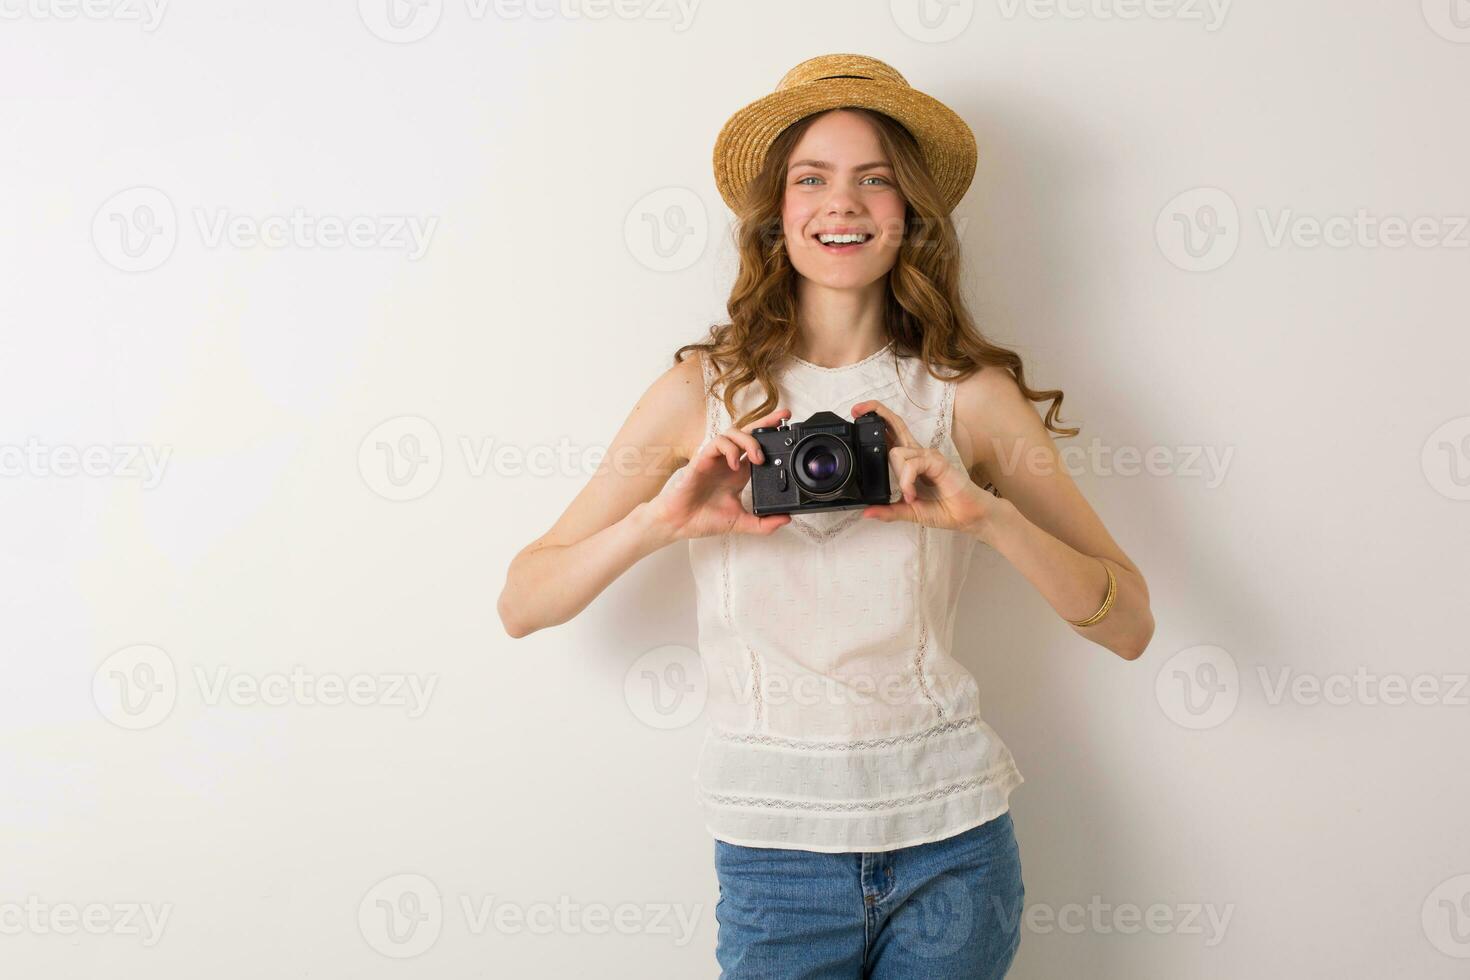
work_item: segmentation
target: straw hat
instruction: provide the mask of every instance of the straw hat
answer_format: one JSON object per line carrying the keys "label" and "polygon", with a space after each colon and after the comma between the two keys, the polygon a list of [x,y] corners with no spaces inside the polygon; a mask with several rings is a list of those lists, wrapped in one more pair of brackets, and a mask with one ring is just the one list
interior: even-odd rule
{"label": "straw hat", "polygon": [[959,115],[942,103],[910,86],[903,76],[891,66],[875,58],[854,54],[829,54],[805,60],[784,74],[774,92],[738,110],[723,126],[715,142],[713,160],[716,184],[725,201],[734,211],[742,193],[757,174],[770,144],[786,126],[811,114],[838,107],[864,107],[884,113],[904,125],[914,137],[951,211],[972,183],[978,151],[972,131]]}

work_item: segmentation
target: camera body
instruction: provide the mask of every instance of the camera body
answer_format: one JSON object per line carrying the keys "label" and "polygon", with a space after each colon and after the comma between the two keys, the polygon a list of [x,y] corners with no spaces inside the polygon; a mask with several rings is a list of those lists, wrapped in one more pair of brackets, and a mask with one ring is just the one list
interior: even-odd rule
{"label": "camera body", "polygon": [[800,514],[862,507],[891,502],[887,444],[884,421],[875,410],[848,422],[832,412],[820,410],[801,423],[790,423],[783,418],[777,426],[756,427],[751,433],[760,445],[764,459],[751,467],[752,512],[758,516],[786,513]]}

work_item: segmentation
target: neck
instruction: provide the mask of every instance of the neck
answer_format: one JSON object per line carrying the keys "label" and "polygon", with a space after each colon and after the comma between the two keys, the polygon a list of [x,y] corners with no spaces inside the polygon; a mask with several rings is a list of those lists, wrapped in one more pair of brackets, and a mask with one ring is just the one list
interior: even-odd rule
{"label": "neck", "polygon": [[800,277],[797,282],[797,319],[799,336],[794,353],[799,358],[824,367],[840,367],[857,362],[881,349],[889,341],[883,320],[886,281],[881,279],[860,289],[831,288]]}

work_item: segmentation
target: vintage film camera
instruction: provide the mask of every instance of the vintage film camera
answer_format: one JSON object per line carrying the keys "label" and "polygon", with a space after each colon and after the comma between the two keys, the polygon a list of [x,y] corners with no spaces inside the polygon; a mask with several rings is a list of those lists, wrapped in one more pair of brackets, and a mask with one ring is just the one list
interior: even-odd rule
{"label": "vintage film camera", "polygon": [[871,411],[850,422],[829,411],[819,411],[803,422],[791,424],[783,418],[777,426],[762,426],[751,430],[763,450],[764,462],[751,467],[752,512],[758,516],[786,513],[800,514],[862,507],[892,502],[885,425],[879,413]]}

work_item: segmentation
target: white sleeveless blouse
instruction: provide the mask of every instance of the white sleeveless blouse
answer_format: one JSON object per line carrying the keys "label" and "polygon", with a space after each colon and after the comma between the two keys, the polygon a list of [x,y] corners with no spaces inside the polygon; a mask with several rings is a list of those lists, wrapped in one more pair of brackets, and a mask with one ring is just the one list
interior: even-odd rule
{"label": "white sleeveless blouse", "polygon": [[[768,536],[729,534],[688,540],[696,587],[699,651],[708,682],[708,727],[694,774],[708,830],[714,837],[735,844],[828,852],[883,851],[939,840],[986,822],[1007,810],[1010,791],[1024,781],[1005,745],[980,716],[976,680],[951,654],[955,609],[976,538],[909,522],[868,520],[855,508],[801,515]],[[964,468],[951,434],[955,382],[932,378],[919,357],[898,357],[892,344],[861,361],[832,369],[789,357],[774,377],[781,406],[796,423],[823,409],[850,420],[852,404],[875,398],[902,417],[916,440],[942,451]],[[733,423],[713,387],[713,368],[703,350],[708,442]],[[759,383],[736,393],[736,418],[763,400]],[[900,499],[897,478],[890,464],[891,500]],[[748,482],[741,501],[752,507]]]}

